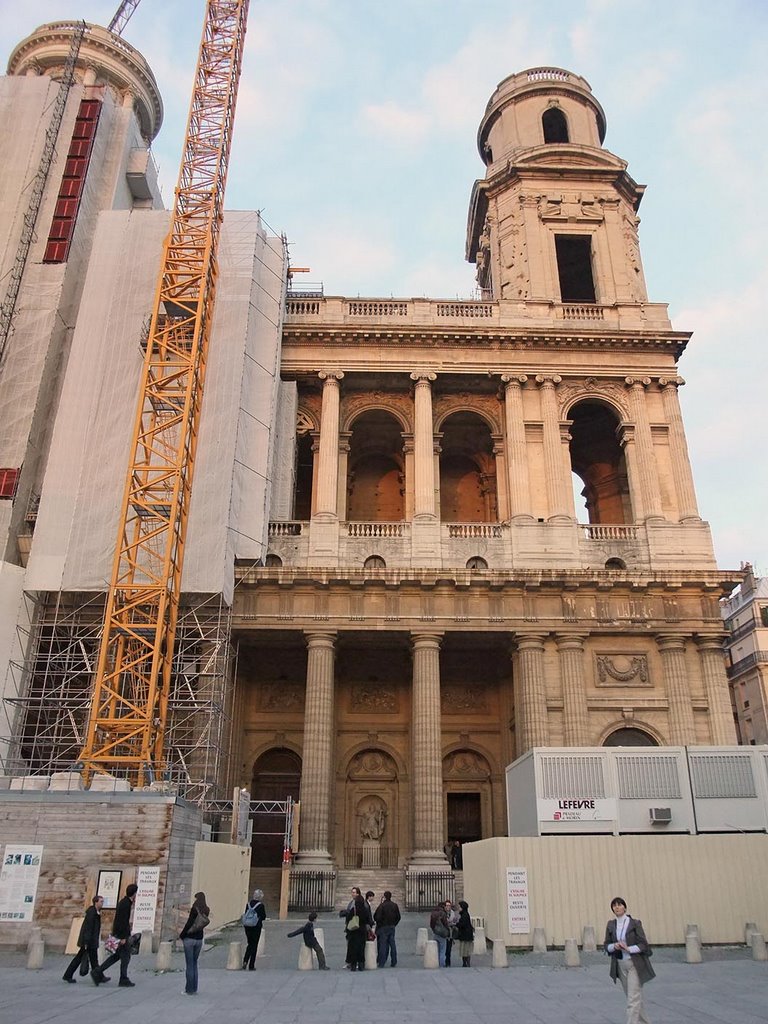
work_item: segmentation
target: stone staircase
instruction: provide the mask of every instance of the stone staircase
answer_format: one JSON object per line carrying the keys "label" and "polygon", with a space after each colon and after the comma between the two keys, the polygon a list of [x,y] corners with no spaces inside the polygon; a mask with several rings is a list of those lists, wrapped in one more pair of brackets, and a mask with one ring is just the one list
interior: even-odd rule
{"label": "stone staircase", "polygon": [[[350,898],[350,891],[353,886],[358,886],[364,895],[366,891],[371,890],[376,894],[373,902],[374,908],[378,905],[381,895],[387,890],[392,892],[392,900],[400,905],[401,911],[405,911],[405,869],[338,869],[337,874],[335,896],[335,909],[340,910],[346,907]],[[463,899],[464,892],[462,871],[455,871],[455,900]]]}

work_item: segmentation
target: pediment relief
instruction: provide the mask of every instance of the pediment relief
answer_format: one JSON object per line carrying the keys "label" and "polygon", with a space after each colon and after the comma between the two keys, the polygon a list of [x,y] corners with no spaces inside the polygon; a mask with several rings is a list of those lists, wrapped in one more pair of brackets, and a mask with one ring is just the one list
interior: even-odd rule
{"label": "pediment relief", "polygon": [[353,757],[348,767],[348,776],[349,780],[378,779],[388,779],[392,780],[397,778],[397,767],[391,756],[382,750],[376,749],[369,749],[360,752]]}
{"label": "pediment relief", "polygon": [[484,780],[489,778],[491,773],[490,767],[485,757],[475,751],[464,749],[455,751],[443,758],[443,780]]}
{"label": "pediment relief", "polygon": [[533,167],[538,171],[551,167],[559,172],[564,168],[591,169],[601,172],[608,170],[621,173],[627,169],[627,162],[604,149],[566,145],[550,145],[544,148],[537,147],[519,151],[508,162],[508,171],[515,171]]}

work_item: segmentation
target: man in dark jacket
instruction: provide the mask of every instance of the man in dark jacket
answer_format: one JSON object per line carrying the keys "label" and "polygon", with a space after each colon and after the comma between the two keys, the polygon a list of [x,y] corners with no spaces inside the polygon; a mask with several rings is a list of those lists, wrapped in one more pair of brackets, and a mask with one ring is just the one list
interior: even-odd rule
{"label": "man in dark jacket", "polygon": [[377,965],[380,969],[385,966],[389,955],[392,968],[397,965],[397,951],[395,939],[395,929],[401,918],[399,907],[392,899],[392,891],[385,891],[381,902],[374,914],[374,919],[376,926],[377,948]]}
{"label": "man in dark jacket", "polygon": [[134,983],[128,979],[128,967],[131,957],[130,941],[131,935],[131,913],[138,889],[137,884],[131,883],[126,887],[125,896],[118,902],[113,923],[112,933],[119,941],[118,949],[108,957],[101,966],[91,971],[91,978],[97,986],[105,980],[104,970],[120,960],[120,974],[119,987],[133,987]]}
{"label": "man in dark jacket", "polygon": [[101,925],[101,911],[103,903],[103,896],[95,896],[92,900],[92,904],[87,910],[78,937],[78,952],[67,967],[63,976],[64,982],[75,983],[74,973],[82,963],[81,974],[86,974],[88,961],[92,970],[98,970],[98,947],[100,939]]}
{"label": "man in dark jacket", "polygon": [[304,945],[314,951],[318,960],[318,965],[320,970],[329,970],[326,963],[324,951],[315,934],[314,927],[314,922],[317,918],[317,913],[313,911],[308,916],[307,922],[301,927],[291,933],[287,933],[287,937],[294,937],[301,934],[303,938]]}

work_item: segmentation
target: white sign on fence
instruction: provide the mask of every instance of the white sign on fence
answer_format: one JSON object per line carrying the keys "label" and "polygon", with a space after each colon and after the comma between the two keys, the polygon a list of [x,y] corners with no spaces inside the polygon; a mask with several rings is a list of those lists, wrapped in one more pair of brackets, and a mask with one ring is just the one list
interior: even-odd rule
{"label": "white sign on fence", "polygon": [[132,930],[134,934],[154,930],[160,874],[160,868],[153,866],[138,866],[136,876],[136,882],[138,889],[134,906]]}
{"label": "white sign on fence", "polygon": [[506,871],[507,885],[507,897],[509,932],[513,934],[528,934],[530,930],[529,897],[527,874],[527,869],[523,867],[507,867]]}
{"label": "white sign on fence", "polygon": [[0,921],[13,922],[32,922],[36,895],[43,852],[43,845],[13,845],[9,844],[5,846],[0,869]]}
{"label": "white sign on fence", "polygon": [[571,821],[584,822],[593,821],[610,822],[616,820],[617,809],[616,800],[612,798],[572,799],[537,799],[538,815],[540,821]]}

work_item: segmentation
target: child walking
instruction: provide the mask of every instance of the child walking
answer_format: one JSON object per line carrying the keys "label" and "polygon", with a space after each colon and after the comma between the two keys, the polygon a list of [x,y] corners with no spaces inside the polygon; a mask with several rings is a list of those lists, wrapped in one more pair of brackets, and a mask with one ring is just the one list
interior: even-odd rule
{"label": "child walking", "polygon": [[288,933],[288,937],[303,936],[304,945],[314,951],[317,957],[320,970],[329,970],[326,963],[324,951],[315,934],[314,927],[314,922],[318,916],[316,912],[311,912],[308,916],[308,920],[303,926],[292,932]]}

